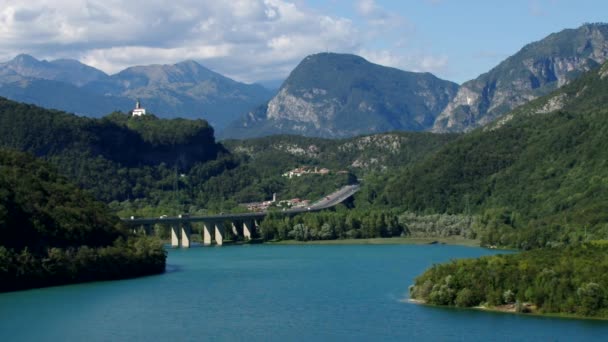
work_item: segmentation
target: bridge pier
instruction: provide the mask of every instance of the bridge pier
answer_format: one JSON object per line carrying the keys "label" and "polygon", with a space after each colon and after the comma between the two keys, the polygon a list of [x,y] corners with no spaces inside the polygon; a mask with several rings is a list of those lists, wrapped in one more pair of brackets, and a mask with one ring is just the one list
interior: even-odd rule
{"label": "bridge pier", "polygon": [[231,221],[231,229],[233,234],[236,240],[239,234],[239,230],[238,230],[236,221]]}
{"label": "bridge pier", "polygon": [[251,221],[243,221],[243,237],[247,242],[247,240],[251,240],[252,234],[252,233],[254,230],[255,225],[253,220],[249,220]]}
{"label": "bridge pier", "polygon": [[179,246],[179,244],[178,228],[176,225],[172,224],[170,227],[171,233],[171,245],[174,249],[175,248]]}
{"label": "bridge pier", "polygon": [[219,246],[223,245],[224,236],[225,232],[225,228],[223,222],[216,222],[215,225],[215,240],[217,245]]}
{"label": "bridge pier", "polygon": [[181,225],[181,247],[184,248],[189,248],[190,246],[190,240],[191,228],[189,224],[185,223]]}
{"label": "bridge pier", "polygon": [[211,245],[212,236],[212,232],[211,230],[213,227],[211,222],[203,222],[203,244],[207,246]]}

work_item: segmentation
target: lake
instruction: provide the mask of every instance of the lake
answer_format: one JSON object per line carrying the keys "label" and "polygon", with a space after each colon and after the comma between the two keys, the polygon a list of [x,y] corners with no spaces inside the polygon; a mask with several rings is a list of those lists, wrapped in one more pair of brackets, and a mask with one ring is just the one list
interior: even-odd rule
{"label": "lake", "polygon": [[485,341],[501,340],[520,341],[542,341],[605,340],[608,335],[608,322],[537,317],[417,305],[405,302],[408,287],[416,276],[434,263],[498,253],[488,249],[443,245],[248,245],[240,246],[204,247],[169,251],[167,274],[123,281],[91,283],[0,294],[0,341],[190,341],[213,340],[282,341],[334,341],[338,340],[361,341],[444,341],[448,340]]}

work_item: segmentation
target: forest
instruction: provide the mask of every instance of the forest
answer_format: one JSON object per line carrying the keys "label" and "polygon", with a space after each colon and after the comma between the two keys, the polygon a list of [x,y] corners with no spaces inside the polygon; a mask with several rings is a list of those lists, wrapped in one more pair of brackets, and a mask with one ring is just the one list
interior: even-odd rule
{"label": "forest", "polygon": [[462,259],[443,264],[435,265],[418,277],[410,288],[410,297],[431,304],[464,307],[473,307],[481,305],[492,307],[511,305],[516,312],[525,313],[530,312],[608,318],[608,257],[607,259],[608,245],[605,240],[562,247],[545,248],[519,253],[481,257],[477,259]]}
{"label": "forest", "polygon": [[159,240],[131,235],[106,205],[98,201],[57,173],[54,167],[22,152],[0,149],[0,280],[0,292],[46,286],[87,281],[118,279],[165,272],[166,252]]}

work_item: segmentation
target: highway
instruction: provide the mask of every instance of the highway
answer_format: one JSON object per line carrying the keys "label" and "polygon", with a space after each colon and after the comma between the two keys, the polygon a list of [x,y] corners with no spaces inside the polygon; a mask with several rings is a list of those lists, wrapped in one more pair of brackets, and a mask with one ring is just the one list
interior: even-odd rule
{"label": "highway", "polygon": [[311,206],[278,211],[268,211],[233,214],[231,213],[227,214],[200,216],[181,215],[176,217],[132,218],[120,219],[126,224],[135,226],[161,223],[165,223],[169,224],[173,223],[194,222],[208,222],[228,220],[233,220],[237,221],[253,219],[261,219],[271,212],[280,215],[292,216],[298,214],[306,212],[315,212],[330,208],[339,204],[359,191],[360,187],[358,184],[345,186],[315,202]]}

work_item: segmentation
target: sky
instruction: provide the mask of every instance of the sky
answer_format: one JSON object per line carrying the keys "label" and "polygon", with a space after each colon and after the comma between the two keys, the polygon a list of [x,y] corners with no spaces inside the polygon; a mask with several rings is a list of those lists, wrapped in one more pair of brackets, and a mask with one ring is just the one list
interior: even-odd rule
{"label": "sky", "polygon": [[186,60],[194,60],[215,71],[239,81],[248,83],[286,78],[291,70],[307,55],[325,51],[357,54],[375,63],[409,71],[430,72],[441,78],[460,83],[474,78],[490,69],[525,45],[566,28],[575,28],[587,22],[608,22],[608,0],[439,0],[239,0],[128,0],[0,0],[0,61],[7,61],[24,52],[40,59],[73,58],[111,74],[130,66],[154,64],[172,64]]}

